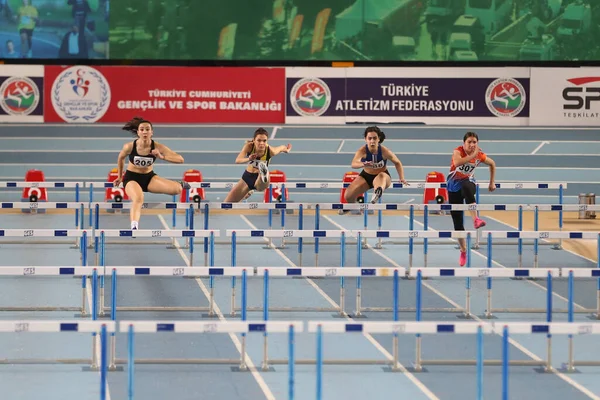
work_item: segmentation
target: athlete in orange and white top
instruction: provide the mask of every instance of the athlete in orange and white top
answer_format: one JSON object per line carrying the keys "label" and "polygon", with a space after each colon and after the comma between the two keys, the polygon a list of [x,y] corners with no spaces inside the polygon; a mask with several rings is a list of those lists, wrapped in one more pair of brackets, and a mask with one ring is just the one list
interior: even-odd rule
{"label": "athlete in orange and white top", "polygon": [[[476,168],[482,163],[489,165],[490,173],[489,192],[495,191],[495,162],[482,151],[478,145],[478,137],[476,133],[472,132],[467,132],[464,136],[463,141],[463,145],[454,149],[450,168],[450,172],[447,178],[447,184],[450,204],[476,204],[475,194],[476,190],[474,175]],[[454,230],[458,231],[465,230],[463,222],[464,211],[451,211],[451,214],[454,226]],[[466,239],[458,239],[460,250],[459,266],[464,266],[466,262]],[[478,216],[477,211],[470,211],[476,230],[486,225],[485,221],[481,220]]]}

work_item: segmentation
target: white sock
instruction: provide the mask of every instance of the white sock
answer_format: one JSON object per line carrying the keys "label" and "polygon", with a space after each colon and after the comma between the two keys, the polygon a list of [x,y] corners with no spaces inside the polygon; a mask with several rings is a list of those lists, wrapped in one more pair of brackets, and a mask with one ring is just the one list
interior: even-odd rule
{"label": "white sock", "polygon": [[132,231],[134,229],[138,229],[138,221],[131,221],[131,227]]}

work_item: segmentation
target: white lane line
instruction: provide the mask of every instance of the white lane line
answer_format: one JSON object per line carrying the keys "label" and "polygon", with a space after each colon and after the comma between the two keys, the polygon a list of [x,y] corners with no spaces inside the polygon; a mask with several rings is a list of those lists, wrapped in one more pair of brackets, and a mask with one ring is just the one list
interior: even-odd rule
{"label": "white lane line", "polygon": [[[92,277],[87,278],[86,287],[86,293],[88,308],[91,314],[92,306],[92,298],[93,298],[91,289],[92,285]],[[102,360],[101,359],[101,337],[98,333],[94,338],[96,344],[95,349],[96,349],[95,354],[98,361],[98,367],[100,368]],[[107,350],[106,348],[107,356],[107,362],[110,363],[109,356],[110,358],[110,343],[109,334],[107,334]],[[108,375],[107,373],[106,386],[106,400],[111,400],[110,392],[109,388],[108,379]],[[104,307],[101,303],[98,307]],[[101,369],[98,373],[101,374]],[[99,284],[98,289],[99,291]]]}
{"label": "white lane line", "polygon": [[540,145],[535,148],[530,154],[530,155],[534,155],[546,144],[550,144],[550,142],[546,141],[542,141]]}
{"label": "white lane line", "polygon": [[[431,400],[440,400],[433,392],[411,373],[399,362],[398,365],[401,372]],[[393,356],[377,341],[368,333],[364,333],[363,336],[379,351],[389,360],[393,360]],[[330,297],[310,278],[304,278],[326,301],[334,307],[339,307],[339,305]],[[273,246],[272,249],[288,263],[293,268],[298,268],[282,251]],[[254,230],[258,230],[258,228],[250,222],[248,218],[244,215],[239,216]],[[350,317],[346,315],[346,319],[350,321],[355,321]],[[262,238],[267,243],[270,241],[266,238]]]}
{"label": "white lane line", "polygon": [[340,152],[344,145],[345,141],[346,140],[342,140],[340,143],[340,144],[336,152],[336,153],[340,153]]}
{"label": "white lane line", "polygon": [[279,128],[282,128],[279,126],[274,126],[271,134],[269,138],[270,140],[275,139],[276,135],[277,132]]}
{"label": "white lane line", "polygon": [[[248,353],[246,353],[245,357],[248,369],[252,374],[265,396],[269,400],[275,400],[275,397],[270,389],[256,368]],[[236,335],[232,333],[228,333],[231,339],[240,355],[242,354],[241,343]],[[175,241],[175,245],[179,254],[187,265],[190,264],[189,259],[180,246],[178,241]],[[200,279],[196,278],[196,282],[208,300],[210,299],[210,294],[204,283]],[[214,309],[220,321],[227,321],[216,302],[214,302]],[[166,230],[170,230],[169,226],[161,214],[157,216]]]}

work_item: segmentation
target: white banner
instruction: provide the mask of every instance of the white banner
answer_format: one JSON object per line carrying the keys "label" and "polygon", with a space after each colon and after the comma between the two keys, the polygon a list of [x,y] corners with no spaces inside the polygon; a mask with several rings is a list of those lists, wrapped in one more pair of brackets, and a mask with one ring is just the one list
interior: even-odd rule
{"label": "white banner", "polygon": [[525,126],[529,124],[529,112],[530,68],[364,68],[286,68],[286,123],[299,124],[336,124],[369,122],[378,123],[417,123],[447,125],[461,125],[470,124],[499,126],[514,125]]}
{"label": "white banner", "polygon": [[531,98],[530,125],[535,126],[600,126],[600,68],[531,68]]}

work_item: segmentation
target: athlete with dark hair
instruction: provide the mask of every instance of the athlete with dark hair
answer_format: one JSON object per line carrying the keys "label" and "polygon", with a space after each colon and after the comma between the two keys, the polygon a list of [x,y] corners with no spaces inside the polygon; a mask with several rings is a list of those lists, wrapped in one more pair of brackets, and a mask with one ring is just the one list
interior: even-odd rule
{"label": "athlete with dark hair", "polygon": [[[447,180],[448,195],[450,204],[476,204],[476,188],[474,176],[476,168],[481,162],[489,166],[490,173],[489,192],[495,191],[495,171],[496,167],[495,162],[482,151],[478,145],[478,135],[473,132],[467,132],[464,136],[463,141],[463,145],[455,148],[453,152],[449,174]],[[455,231],[465,231],[463,219],[464,217],[464,211],[451,211],[451,215]],[[462,238],[458,239],[460,250],[459,266],[464,266],[466,262],[466,240]],[[477,211],[473,210],[470,213],[473,219],[474,228],[478,229],[486,225],[485,221],[479,218]]]}
{"label": "athlete with dark hair", "polygon": [[[114,187],[118,187],[122,181],[124,190],[133,203],[130,211],[131,229],[138,229],[138,225],[144,200],[144,192],[174,195],[179,195],[183,189],[189,189],[190,185],[184,181],[175,181],[166,179],[159,176],[153,171],[153,166],[157,158],[168,162],[182,164],[184,161],[183,157],[166,146],[153,140],[153,127],[151,122],[139,117],[135,117],[124,125],[122,129],[130,132],[137,138],[132,142],[125,143],[118,156],[118,163],[117,179],[113,182]],[[124,162],[129,157],[129,163],[123,176]]]}
{"label": "athlete with dark hair", "polygon": [[366,127],[364,134],[366,145],[361,147],[355,154],[350,167],[356,169],[363,168],[360,174],[347,188],[345,194],[345,200],[349,203],[354,203],[360,195],[369,189],[374,189],[371,203],[376,203],[382,195],[384,191],[391,185],[391,176],[386,166],[388,160],[394,164],[398,173],[401,183],[408,185],[404,177],[403,165],[393,152],[381,144],[385,138],[385,133],[375,126]]}

